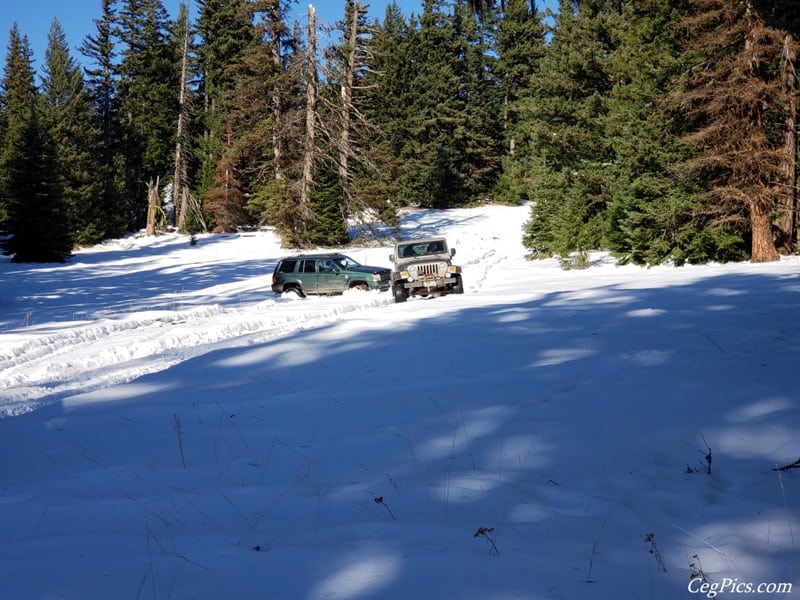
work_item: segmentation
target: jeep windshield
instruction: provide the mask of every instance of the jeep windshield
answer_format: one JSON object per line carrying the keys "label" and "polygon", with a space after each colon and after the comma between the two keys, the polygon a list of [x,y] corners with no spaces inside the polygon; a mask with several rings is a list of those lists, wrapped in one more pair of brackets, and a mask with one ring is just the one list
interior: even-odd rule
{"label": "jeep windshield", "polygon": [[400,258],[411,258],[435,254],[447,253],[444,241],[440,240],[425,242],[415,242],[407,244],[399,244],[396,255]]}

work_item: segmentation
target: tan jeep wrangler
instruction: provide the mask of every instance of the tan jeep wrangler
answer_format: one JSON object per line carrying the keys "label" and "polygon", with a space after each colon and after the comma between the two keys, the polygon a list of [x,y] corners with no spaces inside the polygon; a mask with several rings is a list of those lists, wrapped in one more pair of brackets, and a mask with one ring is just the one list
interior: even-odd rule
{"label": "tan jeep wrangler", "polygon": [[391,275],[393,295],[395,302],[405,302],[410,295],[440,295],[450,293],[460,294],[464,293],[461,267],[452,264],[452,258],[456,253],[455,249],[448,249],[446,238],[428,238],[417,240],[399,242],[395,245],[394,252],[390,257],[393,267]]}

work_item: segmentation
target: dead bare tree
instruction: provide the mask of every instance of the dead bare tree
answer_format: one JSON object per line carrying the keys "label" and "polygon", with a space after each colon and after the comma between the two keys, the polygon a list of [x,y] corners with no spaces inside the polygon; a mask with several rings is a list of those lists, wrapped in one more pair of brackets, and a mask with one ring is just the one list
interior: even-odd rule
{"label": "dead bare tree", "polygon": [[308,215],[310,205],[316,149],[315,145],[318,102],[318,76],[316,54],[317,50],[316,23],[316,14],[314,6],[309,3],[308,10],[308,43],[306,67],[306,105],[305,132],[303,156],[303,167],[299,198],[299,207],[301,215]]}
{"label": "dead bare tree", "polygon": [[181,57],[181,66],[177,123],[176,128],[175,157],[172,190],[172,200],[176,215],[175,223],[179,232],[184,233],[188,231],[187,223],[190,215],[194,217],[196,223],[203,231],[207,229],[199,203],[192,197],[189,186],[188,167],[190,149],[189,138],[189,115],[190,109],[189,100],[190,96],[188,88],[189,82],[189,55],[191,31],[187,6],[182,3],[179,18],[184,35]]}
{"label": "dead bare tree", "polygon": [[[280,180],[285,178],[285,141],[281,129],[282,122],[284,118],[284,100],[277,82],[272,86],[270,94],[270,102],[273,122],[272,133],[272,141],[274,173],[275,178]],[[281,49],[286,27],[282,19],[280,0],[267,0],[267,12],[265,23],[269,39],[269,49],[275,74],[281,73],[283,69],[282,53]]]}
{"label": "dead bare tree", "polygon": [[146,226],[146,236],[154,236],[157,232],[157,228],[160,218],[163,213],[163,209],[161,208],[158,190],[159,188],[159,178],[157,177],[154,183],[152,179],[147,183],[148,195],[148,204]]}
{"label": "dead bare tree", "polygon": [[[341,191],[343,198],[343,209],[352,203],[352,194],[349,164],[349,160],[352,153],[350,137],[351,133],[351,115],[353,111],[353,89],[355,84],[356,62],[360,16],[366,12],[366,7],[359,2],[350,0],[349,4],[350,8],[345,39],[342,79],[340,87],[340,122],[338,170]],[[344,214],[345,220],[348,215]]]}
{"label": "dead bare tree", "polygon": [[176,224],[179,232],[186,232],[186,222],[189,209],[189,196],[187,171],[188,155],[188,117],[188,77],[189,43],[190,33],[187,6],[181,4],[181,25],[184,30],[184,35],[181,59],[181,67],[177,125],[172,193],[172,198],[176,213]]}

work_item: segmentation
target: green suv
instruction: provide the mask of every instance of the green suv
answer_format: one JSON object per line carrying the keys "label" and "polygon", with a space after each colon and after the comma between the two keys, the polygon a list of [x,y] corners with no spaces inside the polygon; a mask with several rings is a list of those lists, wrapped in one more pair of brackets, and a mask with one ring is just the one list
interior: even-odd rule
{"label": "green suv", "polygon": [[311,294],[331,295],[340,294],[349,289],[371,290],[376,289],[382,291],[388,290],[391,284],[391,272],[389,268],[362,265],[348,256],[338,253],[299,255],[283,258],[277,264],[272,277],[272,291],[278,294],[292,292],[301,297]]}

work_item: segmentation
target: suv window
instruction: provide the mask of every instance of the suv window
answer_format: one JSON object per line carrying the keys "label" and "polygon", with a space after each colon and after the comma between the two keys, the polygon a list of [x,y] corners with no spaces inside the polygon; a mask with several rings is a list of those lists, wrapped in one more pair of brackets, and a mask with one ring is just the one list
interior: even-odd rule
{"label": "suv window", "polygon": [[302,262],[300,272],[305,273],[316,273],[316,260],[312,259],[307,259]]}
{"label": "suv window", "polygon": [[278,270],[279,273],[293,273],[295,269],[296,260],[285,260],[280,263]]}

